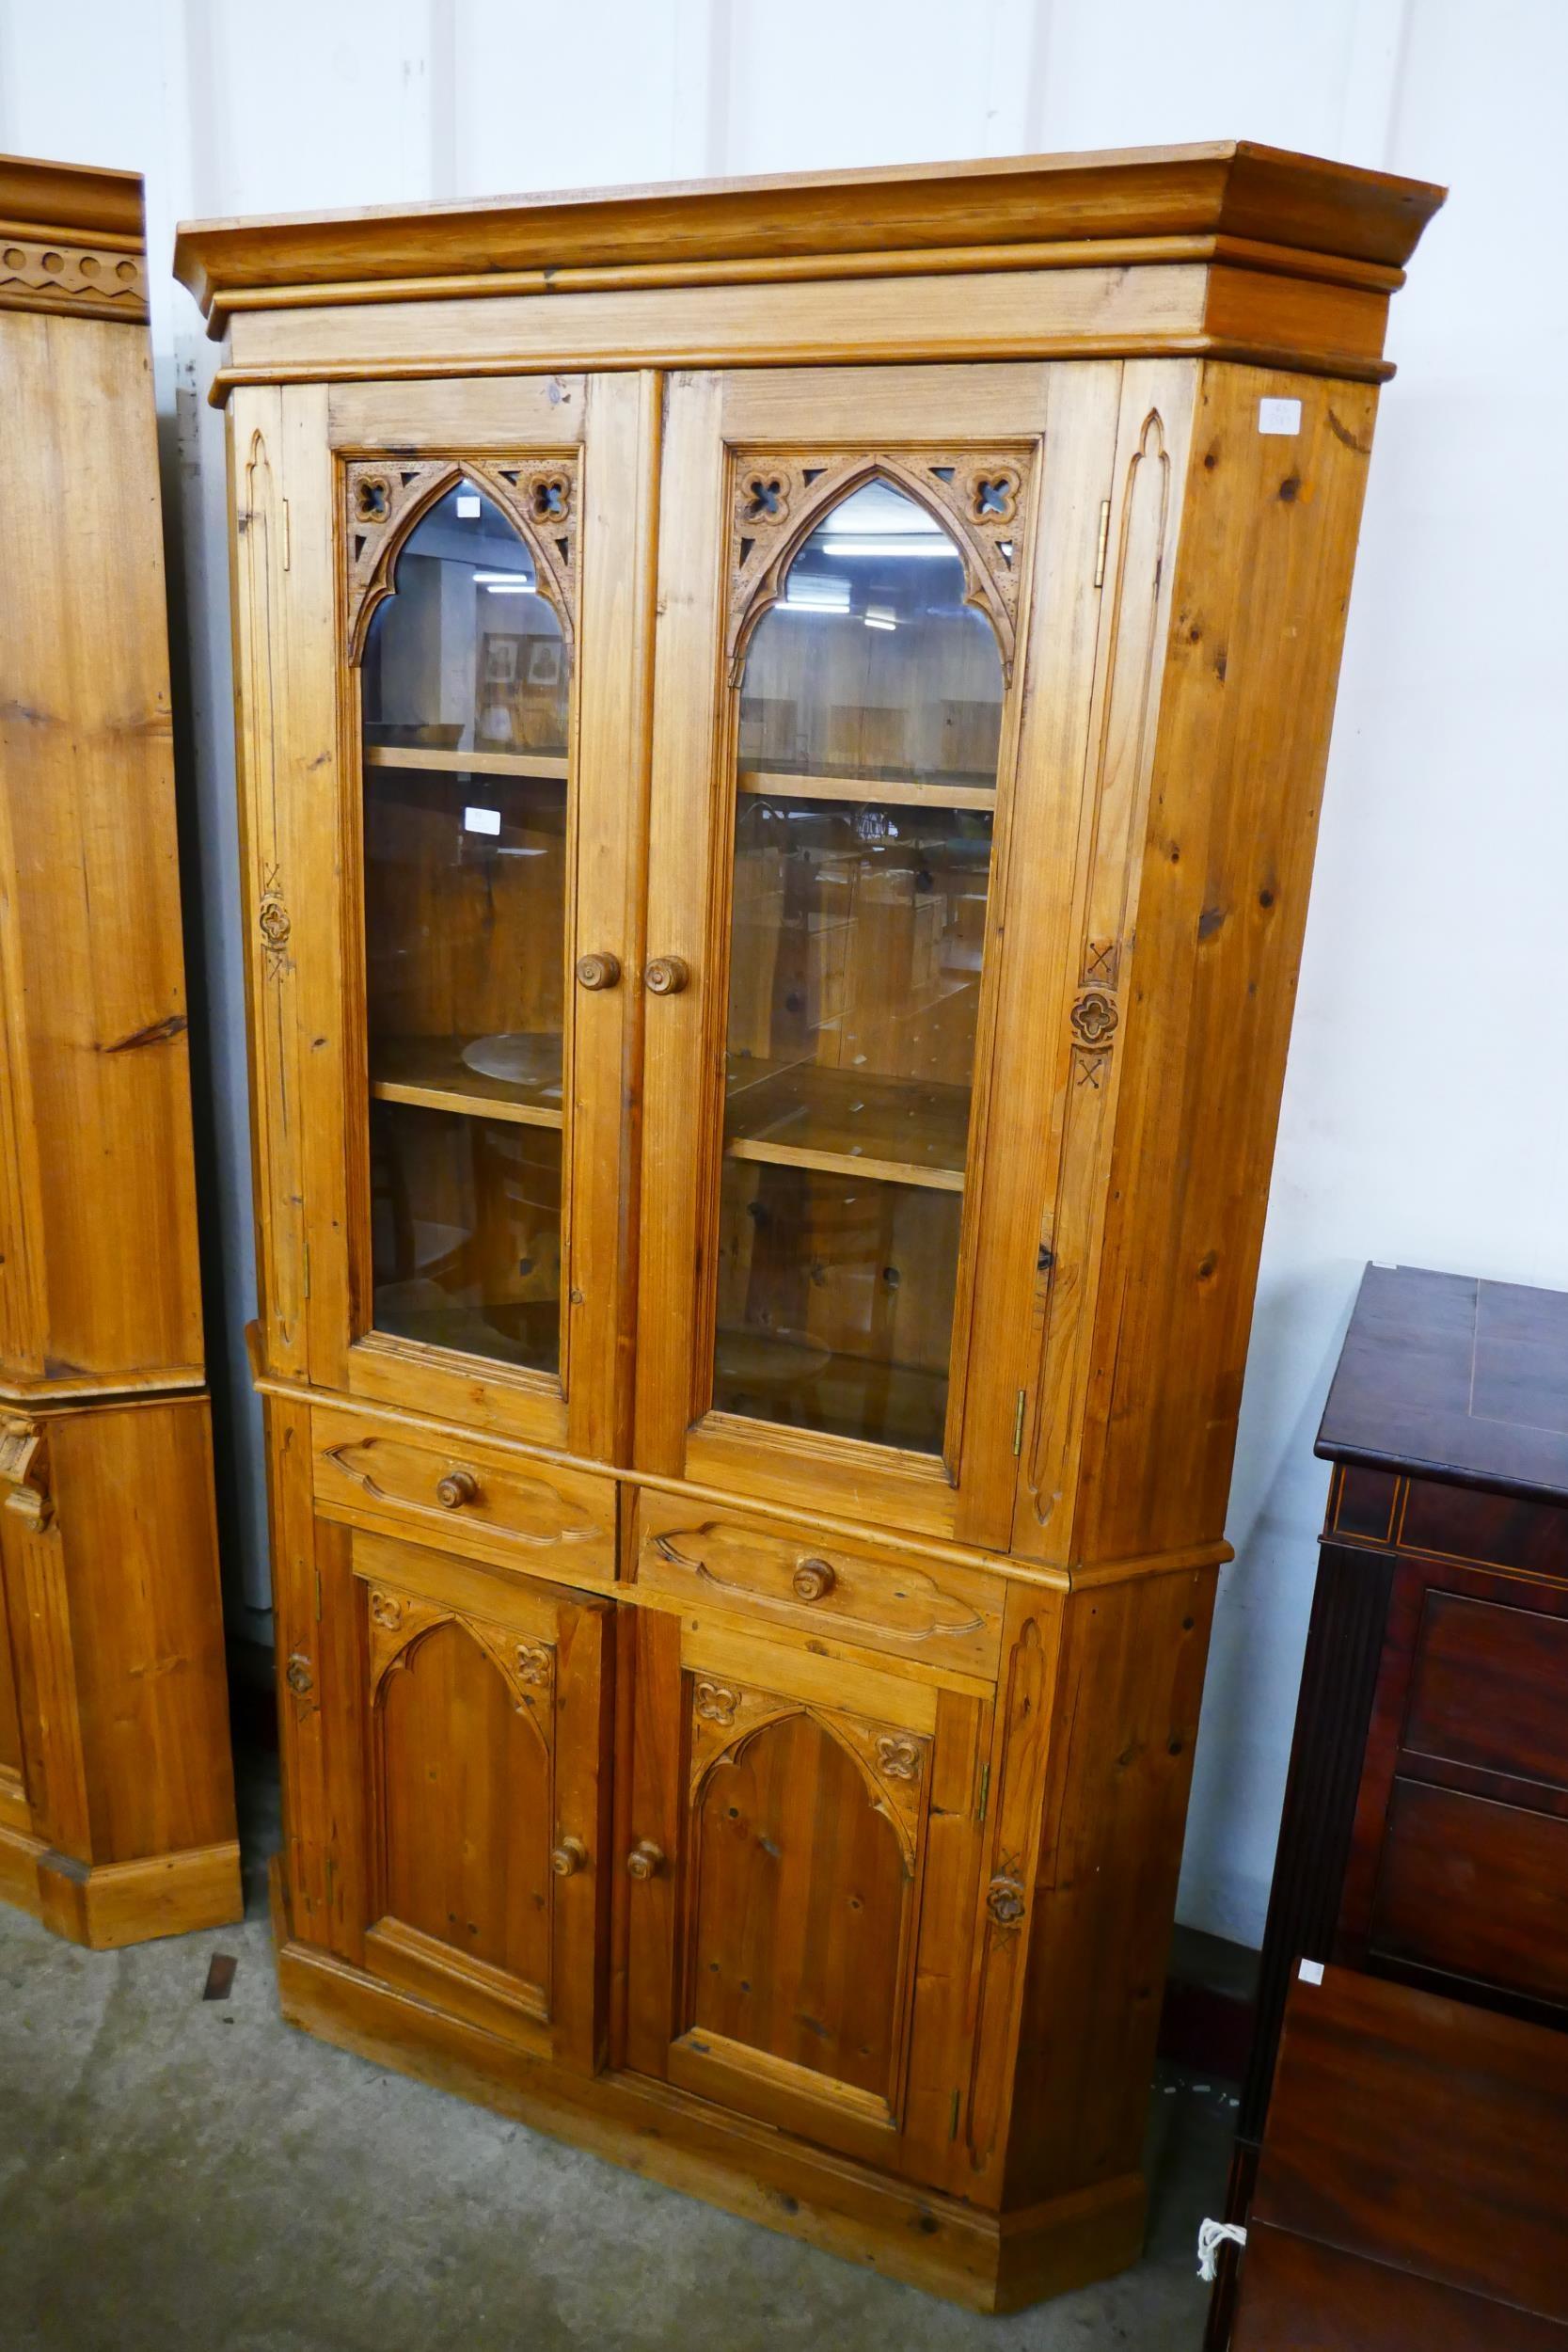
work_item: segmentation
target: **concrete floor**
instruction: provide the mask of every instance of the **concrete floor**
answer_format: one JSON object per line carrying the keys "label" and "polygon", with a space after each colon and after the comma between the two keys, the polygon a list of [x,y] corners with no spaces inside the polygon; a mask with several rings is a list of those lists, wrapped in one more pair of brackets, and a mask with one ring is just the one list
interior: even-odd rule
{"label": "concrete floor", "polygon": [[[265,1853],[277,1843],[276,1798],[263,1763],[245,1772],[249,1903],[244,1927],[100,1956],[59,1943],[24,1916],[0,1909],[0,2349],[25,2352],[556,2352],[556,2347],[741,2352],[1020,2352],[1176,2351],[1199,2345],[1207,2299],[1192,2256],[1199,2218],[1220,2211],[1234,2109],[1229,2087],[1165,2074],[1151,2103],[1153,2217],[1148,2258],[1122,2279],[1003,2321],[976,2317],[705,2206],[291,2031],[279,2022],[262,1888]],[[239,1957],[230,1999],[208,2005],[200,1995],[215,1950]]]}

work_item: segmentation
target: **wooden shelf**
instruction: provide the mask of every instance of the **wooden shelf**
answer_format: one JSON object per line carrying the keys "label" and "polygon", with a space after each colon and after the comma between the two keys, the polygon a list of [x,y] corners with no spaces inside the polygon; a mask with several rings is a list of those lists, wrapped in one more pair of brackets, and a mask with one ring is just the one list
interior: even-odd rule
{"label": "wooden shelf", "polygon": [[[867,1358],[814,1347],[797,1338],[777,1337],[752,1329],[721,1327],[717,1333],[714,1409],[934,1454],[941,1452],[948,1396],[946,1372],[876,1361]],[[792,1397],[800,1410],[790,1411]]]}
{"label": "wooden shelf", "polygon": [[887,779],[743,770],[737,776],[737,789],[746,794],[843,803],[993,811],[996,805],[995,785],[926,783],[911,779]]}
{"label": "wooden shelf", "polygon": [[802,1168],[957,1193],[963,1191],[971,1089],[948,1084],[865,1075],[808,1062],[780,1064],[736,1057],[729,1064],[726,1110],[726,1157]]}
{"label": "wooden shelf", "polygon": [[564,754],[484,752],[374,744],[364,747],[363,759],[366,767],[566,780],[569,761]]}
{"label": "wooden shelf", "polygon": [[527,1088],[483,1075],[469,1069],[461,1058],[462,1040],[437,1038],[398,1038],[376,1041],[372,1048],[372,1096],[379,1100],[546,1128],[562,1129],[563,1117],[559,1078],[550,1088]]}

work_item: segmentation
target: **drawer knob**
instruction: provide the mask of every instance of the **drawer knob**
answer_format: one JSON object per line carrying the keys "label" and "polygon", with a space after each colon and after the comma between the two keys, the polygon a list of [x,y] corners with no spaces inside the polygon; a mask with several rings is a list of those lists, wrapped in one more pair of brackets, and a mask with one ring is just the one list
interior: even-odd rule
{"label": "drawer knob", "polygon": [[473,1502],[479,1493],[478,1480],[472,1471],[465,1469],[454,1469],[439,1478],[436,1489],[437,1501],[446,1509],[454,1510]]}
{"label": "drawer knob", "polygon": [[645,987],[651,993],[663,996],[677,994],[688,986],[690,976],[687,962],[679,957],[668,956],[655,959],[647,964],[644,975]]}
{"label": "drawer knob", "polygon": [[819,1557],[806,1556],[798,1561],[792,1580],[793,1589],[798,1598],[806,1603],[817,1602],[831,1593],[836,1582],[835,1571],[829,1562]]}
{"label": "drawer knob", "polygon": [[549,1866],[556,1876],[566,1879],[583,1869],[589,1861],[588,1852],[582,1841],[575,1836],[567,1836],[552,1850]]}
{"label": "drawer knob", "polygon": [[661,1850],[651,1840],[645,1838],[639,1841],[628,1856],[626,1866],[629,1875],[638,1882],[647,1882],[658,1875],[663,1868],[665,1858]]}
{"label": "drawer knob", "polygon": [[576,976],[580,986],[589,991],[611,990],[617,986],[621,977],[621,962],[612,953],[605,952],[585,955],[578,959],[576,967]]}

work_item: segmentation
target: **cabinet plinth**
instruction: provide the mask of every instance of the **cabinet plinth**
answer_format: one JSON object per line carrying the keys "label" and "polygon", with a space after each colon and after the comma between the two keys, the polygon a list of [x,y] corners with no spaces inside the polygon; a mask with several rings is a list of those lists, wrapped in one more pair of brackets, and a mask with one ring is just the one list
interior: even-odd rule
{"label": "cabinet plinth", "polygon": [[149,358],[141,184],[135,176],[0,159],[10,217],[33,225],[8,241],[0,287],[0,565],[8,588],[0,636],[0,1892],[76,1942],[107,1947],[239,1918],[241,1910],[199,1295],[157,459]]}
{"label": "cabinet plinth", "polygon": [[288,1836],[275,1888],[288,2016],[743,2211],[986,2309],[1013,2308],[1125,2265],[1142,2237],[1141,2144],[1285,1052],[1389,294],[1439,191],[1242,146],[370,217],[186,229],[177,265],[227,335],[261,1287],[256,1354],[269,1425]]}

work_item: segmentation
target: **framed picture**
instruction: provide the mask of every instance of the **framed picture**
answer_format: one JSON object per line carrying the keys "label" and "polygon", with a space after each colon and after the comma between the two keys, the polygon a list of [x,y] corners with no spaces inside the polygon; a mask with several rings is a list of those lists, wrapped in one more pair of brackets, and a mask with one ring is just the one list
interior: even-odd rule
{"label": "framed picture", "polygon": [[523,641],[516,635],[486,634],[483,643],[483,681],[490,686],[513,684],[517,678],[519,650]]}
{"label": "framed picture", "polygon": [[561,673],[561,646],[559,639],[536,637],[530,641],[526,677],[528,685],[553,688],[559,684]]}

